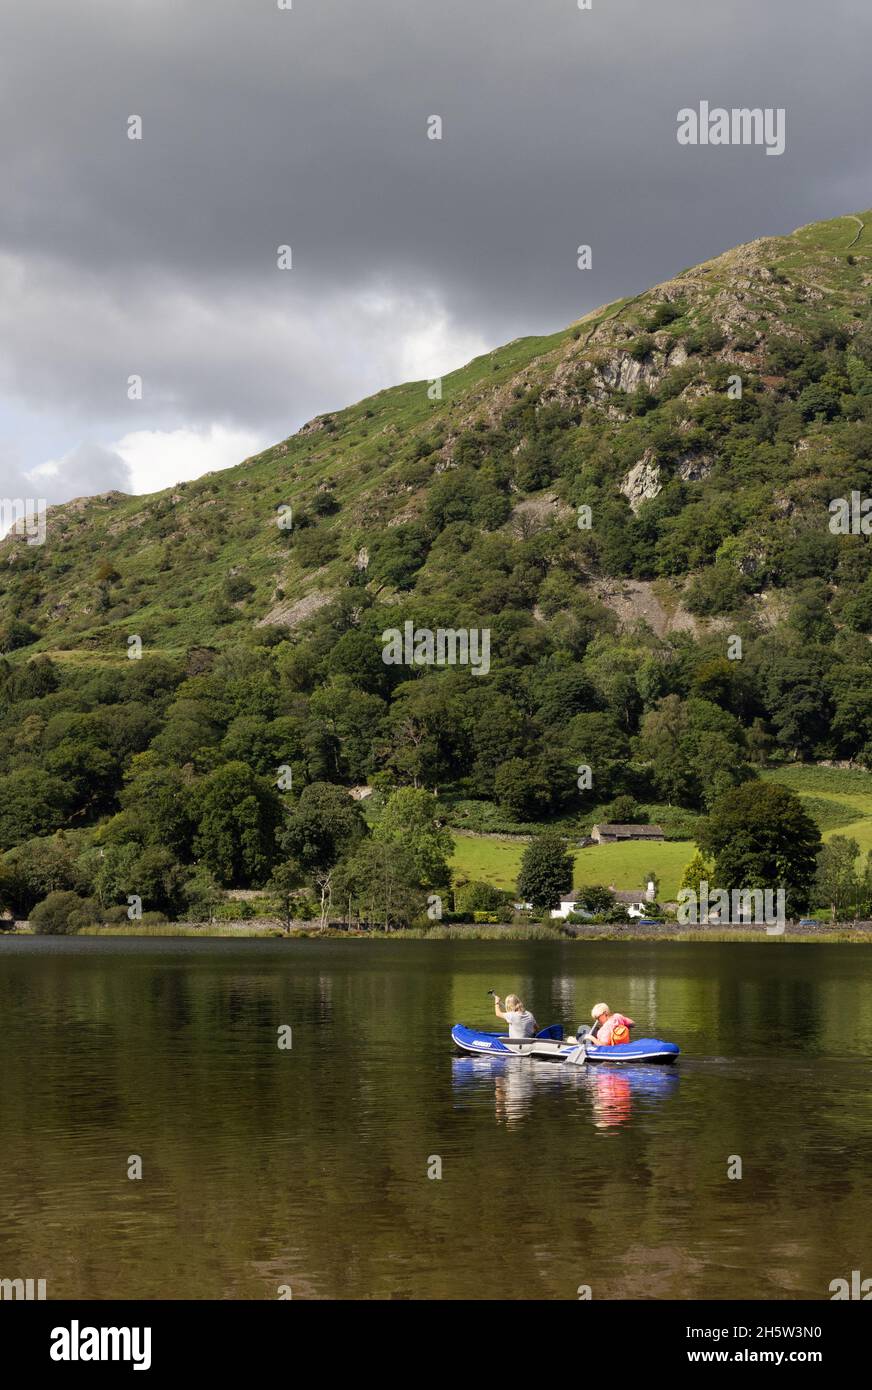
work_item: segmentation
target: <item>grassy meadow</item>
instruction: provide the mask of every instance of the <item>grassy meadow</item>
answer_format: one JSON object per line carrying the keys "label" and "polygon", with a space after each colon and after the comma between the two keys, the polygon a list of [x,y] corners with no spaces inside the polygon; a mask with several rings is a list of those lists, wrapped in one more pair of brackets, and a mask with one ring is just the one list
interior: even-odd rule
{"label": "grassy meadow", "polygon": [[[818,824],[825,840],[838,833],[857,840],[862,854],[872,850],[872,773],[860,770],[808,765],[796,765],[764,771],[763,778],[791,787],[801,797],[807,811]],[[636,841],[621,845],[594,845],[575,851],[574,886],[601,884],[625,891],[644,887],[647,873],[652,870],[660,877],[660,899],[674,901],[685,866],[696,850],[692,839],[649,843]],[[514,889],[526,842],[512,837],[486,838],[455,831],[452,865],[455,876],[488,882],[502,889]]]}
{"label": "grassy meadow", "polygon": [[792,788],[802,799],[806,809],[820,827],[825,840],[837,833],[857,840],[863,855],[872,849],[872,773],[857,769],[836,768],[814,765],[795,765],[762,773],[765,778]]}
{"label": "grassy meadow", "polygon": [[[586,884],[614,885],[616,889],[630,890],[644,887],[647,873],[653,870],[659,876],[661,897],[674,900],[685,866],[696,848],[691,841],[665,841],[652,843],[637,842],[621,845],[591,845],[575,852],[574,886]],[[503,889],[514,889],[525,845],[523,841],[509,838],[489,839],[455,833],[455,846],[452,866],[455,876],[486,882]]]}

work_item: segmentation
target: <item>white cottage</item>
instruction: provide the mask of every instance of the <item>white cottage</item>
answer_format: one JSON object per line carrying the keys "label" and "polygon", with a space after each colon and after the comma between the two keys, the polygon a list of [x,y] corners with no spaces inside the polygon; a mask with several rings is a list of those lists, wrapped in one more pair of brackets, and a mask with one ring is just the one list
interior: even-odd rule
{"label": "white cottage", "polygon": [[[616,902],[626,909],[628,916],[637,918],[647,916],[649,905],[655,901],[655,885],[653,880],[649,880],[647,888],[627,891],[617,890],[610,884],[609,888]],[[550,910],[551,919],[566,919],[572,912],[589,920],[594,914],[582,907],[582,890],[575,890],[560,901],[559,908]]]}

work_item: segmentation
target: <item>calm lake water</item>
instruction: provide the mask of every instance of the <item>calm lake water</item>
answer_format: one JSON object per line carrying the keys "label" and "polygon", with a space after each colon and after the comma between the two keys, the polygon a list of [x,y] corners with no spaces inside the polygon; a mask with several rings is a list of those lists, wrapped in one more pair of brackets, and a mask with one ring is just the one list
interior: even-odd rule
{"label": "calm lake water", "polygon": [[[850,945],[438,943],[24,939],[0,939],[0,1277],[45,1277],[50,1298],[274,1298],[283,1284],[298,1298],[574,1299],[586,1283],[596,1298],[827,1298],[830,1279],[872,1270],[872,948]],[[641,1033],[676,1040],[684,1050],[677,1069],[616,1073],[520,1061],[455,1058],[448,1033],[452,1022],[493,1025],[488,989],[519,992],[540,1021],[574,1025],[601,996],[636,1019]],[[142,1180],[128,1179],[128,1158],[142,1156]],[[742,1180],[727,1178],[731,1154],[743,1160]],[[291,1050],[276,1046],[282,1024],[293,1028]]]}

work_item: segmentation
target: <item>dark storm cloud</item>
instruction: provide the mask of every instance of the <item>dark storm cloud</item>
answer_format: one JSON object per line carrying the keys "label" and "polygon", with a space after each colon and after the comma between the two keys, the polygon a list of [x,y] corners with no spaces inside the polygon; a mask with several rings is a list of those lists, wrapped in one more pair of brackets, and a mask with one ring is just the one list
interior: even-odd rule
{"label": "dark storm cloud", "polygon": [[[284,12],[271,0],[50,0],[6,13],[0,63],[0,126],[5,188],[0,219],[0,384],[15,398],[119,431],[221,421],[280,434],[320,409],[345,403],[442,353],[453,367],[464,350],[563,325],[598,303],[638,289],[740,241],[869,204],[868,75],[872,8],[862,0],[598,0],[585,12],[572,0],[299,0]],[[676,112],[705,98],[716,104],[786,107],[787,151],[778,159],[758,149],[686,149],[676,143]],[[149,387],[134,419],[122,387],[128,373],[140,371]],[[593,270],[578,272],[574,248],[583,241],[593,246]],[[293,245],[294,271],[275,270],[276,246]],[[427,140],[426,121],[434,113],[445,121],[442,142]],[[143,141],[126,139],[130,114],[143,117]]]}

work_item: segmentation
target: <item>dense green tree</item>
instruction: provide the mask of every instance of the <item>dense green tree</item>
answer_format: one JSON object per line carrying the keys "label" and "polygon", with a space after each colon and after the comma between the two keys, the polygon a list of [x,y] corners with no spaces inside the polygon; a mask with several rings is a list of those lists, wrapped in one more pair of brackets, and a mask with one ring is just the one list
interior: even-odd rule
{"label": "dense green tree", "polygon": [[456,886],[454,896],[457,911],[469,914],[476,912],[496,913],[510,907],[509,896],[502,890],[489,883],[481,881],[471,881]]}
{"label": "dense green tree", "polygon": [[332,901],[345,912],[350,907],[352,913],[369,926],[381,926],[386,930],[406,926],[425,912],[429,895],[420,883],[414,857],[407,847],[398,841],[370,839],[360,842],[354,852],[336,868],[331,886]]}
{"label": "dense green tree", "polygon": [[121,804],[129,814],[131,830],[142,843],[164,845],[182,859],[190,858],[197,821],[196,795],[192,778],[177,767],[160,765],[151,750],[132,759],[120,797]]}
{"label": "dense green tree", "polygon": [[8,851],[0,862],[3,883],[2,906],[10,908],[17,917],[26,918],[34,905],[55,891],[77,888],[76,851],[71,837],[61,832],[49,837],[30,839]]}
{"label": "dense green tree", "polygon": [[288,815],[281,842],[282,852],[308,873],[333,868],[342,856],[347,855],[366,834],[366,826],[357,803],[351,798],[345,788],[324,782],[314,782],[303,788],[296,805]]}
{"label": "dense green tree", "polygon": [[647,818],[642,808],[633,796],[625,794],[616,798],[603,809],[603,821],[614,824],[642,824],[646,822]]}
{"label": "dense green tree", "polygon": [[0,850],[11,848],[22,841],[38,836],[49,834],[63,825],[71,799],[71,790],[61,779],[38,768],[20,768],[0,778]]}
{"label": "dense green tree", "polygon": [[212,922],[219,902],[222,896],[221,885],[206,864],[201,861],[185,882],[183,893],[186,906],[185,911],[186,919],[195,922]]}
{"label": "dense green tree", "polygon": [[542,819],[549,812],[552,799],[552,788],[540,765],[523,758],[517,757],[508,759],[499,766],[494,777],[494,794],[498,803],[518,821]]}
{"label": "dense green tree", "polygon": [[[393,686],[406,676],[397,677],[397,668],[386,664],[382,658],[381,626],[377,626],[370,618],[359,628],[344,632],[332,647],[329,653],[328,664],[330,672],[338,676],[349,678],[357,687],[374,695],[386,697]],[[287,670],[289,663],[289,658],[284,662]]]}
{"label": "dense green tree", "polygon": [[658,797],[668,802],[692,806],[699,804],[700,788],[697,770],[688,762],[686,744],[689,722],[686,706],[676,694],[670,694],[659,701],[656,707],[644,716],[638,742],[640,756],[649,764],[653,784]]}
{"label": "dense green tree", "polygon": [[279,764],[283,763],[281,740],[275,729],[275,721],[256,715],[239,715],[230,723],[221,745],[221,754],[230,761],[243,761],[260,775],[276,777]]}
{"label": "dense green tree", "polygon": [[67,739],[48,751],[43,759],[46,771],[64,785],[73,804],[80,810],[88,811],[96,807],[104,807],[111,801],[113,790],[118,781],[119,765],[109,750],[95,744]]}
{"label": "dense green tree", "polygon": [[381,533],[370,547],[369,560],[369,576],[401,589],[410,587],[418,570],[425,561],[429,547],[429,538],[423,526],[418,523],[410,522],[393,527]]}
{"label": "dense green tree", "polygon": [[728,791],[715,803],[706,819],[700,822],[698,841],[703,851],[714,858],[714,888],[728,890],[785,889],[788,914],[795,915],[808,907],[816,876],[816,858],[821,846],[820,832],[792,790],[779,784],[748,782]]}
{"label": "dense green tree", "polygon": [[38,640],[40,634],[26,623],[16,619],[12,619],[0,625],[0,652],[13,652],[29,645]]}
{"label": "dense green tree", "polygon": [[446,674],[423,677],[403,684],[396,690],[389,717],[384,761],[402,780],[432,788],[458,775],[468,755],[469,735],[461,683]]}
{"label": "dense green tree", "polygon": [[581,665],[574,663],[559,667],[543,676],[538,672],[532,674],[528,682],[537,720],[542,727],[547,729],[554,725],[562,726],[575,715],[596,707],[597,699],[592,683]]}
{"label": "dense green tree", "polygon": [[499,690],[487,690],[471,692],[466,701],[466,716],[471,730],[472,776],[473,788],[478,795],[489,797],[494,795],[495,779],[501,767],[510,759],[530,754],[530,739],[524,712],[510,696]]}
{"label": "dense green tree", "polygon": [[832,920],[844,919],[851,907],[856,905],[860,896],[860,884],[857,868],[860,850],[858,842],[852,838],[841,835],[833,835],[827,843],[822,846],[818,854],[815,887],[821,902],[826,902],[830,905]]}
{"label": "dense green tree", "polygon": [[272,897],[286,932],[290,932],[300,891],[305,881],[304,876],[299,866],[292,861],[284,861],[275,865],[266,886],[267,893]]}
{"label": "dense green tree", "polygon": [[529,843],[524,850],[518,881],[518,892],[522,900],[529,901],[536,910],[555,908],[559,903],[561,896],[572,887],[573,857],[567,850],[562,839],[554,832],[544,832]]}
{"label": "dense green tree", "polygon": [[615,897],[612,890],[602,885],[585,885],[579,891],[579,898],[581,905],[585,910],[598,916],[611,914],[615,906]]}
{"label": "dense green tree", "polygon": [[106,847],[94,875],[93,888],[100,905],[105,908],[121,905],[130,906],[130,897],[138,897],[143,912],[158,912],[174,917],[182,910],[185,902],[184,888],[188,875],[170,850],[158,844],[144,847],[131,843]]}
{"label": "dense green tree", "polygon": [[73,892],[61,890],[51,893],[33,908],[30,914],[30,924],[34,933],[43,935],[75,934],[81,927],[97,920],[97,914],[93,904],[88,900]]}
{"label": "dense green tree", "polygon": [[25,665],[11,671],[7,689],[10,699],[17,701],[24,700],[39,699],[56,691],[60,685],[60,680],[55,663],[45,656],[31,658]]}
{"label": "dense green tree", "polygon": [[193,851],[224,885],[246,886],[263,882],[276,858],[276,832],[281,818],[281,802],[276,792],[266,784],[243,762],[231,762],[220,767],[206,777],[197,794],[197,827]]}
{"label": "dense green tree", "polygon": [[414,867],[417,882],[426,887],[445,887],[450,878],[448,862],[454,846],[450,831],[441,822],[434,797],[424,789],[398,788],[389,797],[373,830],[373,839],[379,843],[390,843],[402,846],[407,852]]}
{"label": "dense green tree", "polygon": [[700,896],[700,885],[704,881],[714,887],[714,864],[698,849],[684,868],[681,881],[680,888],[690,888],[697,896],[698,900]]}
{"label": "dense green tree", "polygon": [[812,648],[800,649],[782,641],[772,645],[761,665],[764,684],[764,697],[777,742],[794,757],[809,756],[828,733],[831,718],[826,679],[830,664]]}
{"label": "dense green tree", "polygon": [[592,788],[587,795],[597,801],[604,801],[626,789],[627,764],[630,750],[629,741],[613,714],[602,712],[590,712],[576,715],[559,731],[555,732],[550,744],[552,753],[559,749],[564,759],[565,770],[560,781],[574,797],[585,794],[577,787],[578,770],[580,766],[590,767],[592,775]]}
{"label": "dense green tree", "polygon": [[310,700],[309,747],[319,746],[321,767],[328,780],[364,782],[372,769],[374,752],[381,735],[385,705],[378,696],[359,690],[349,676],[337,676],[327,685],[314,692]]}

